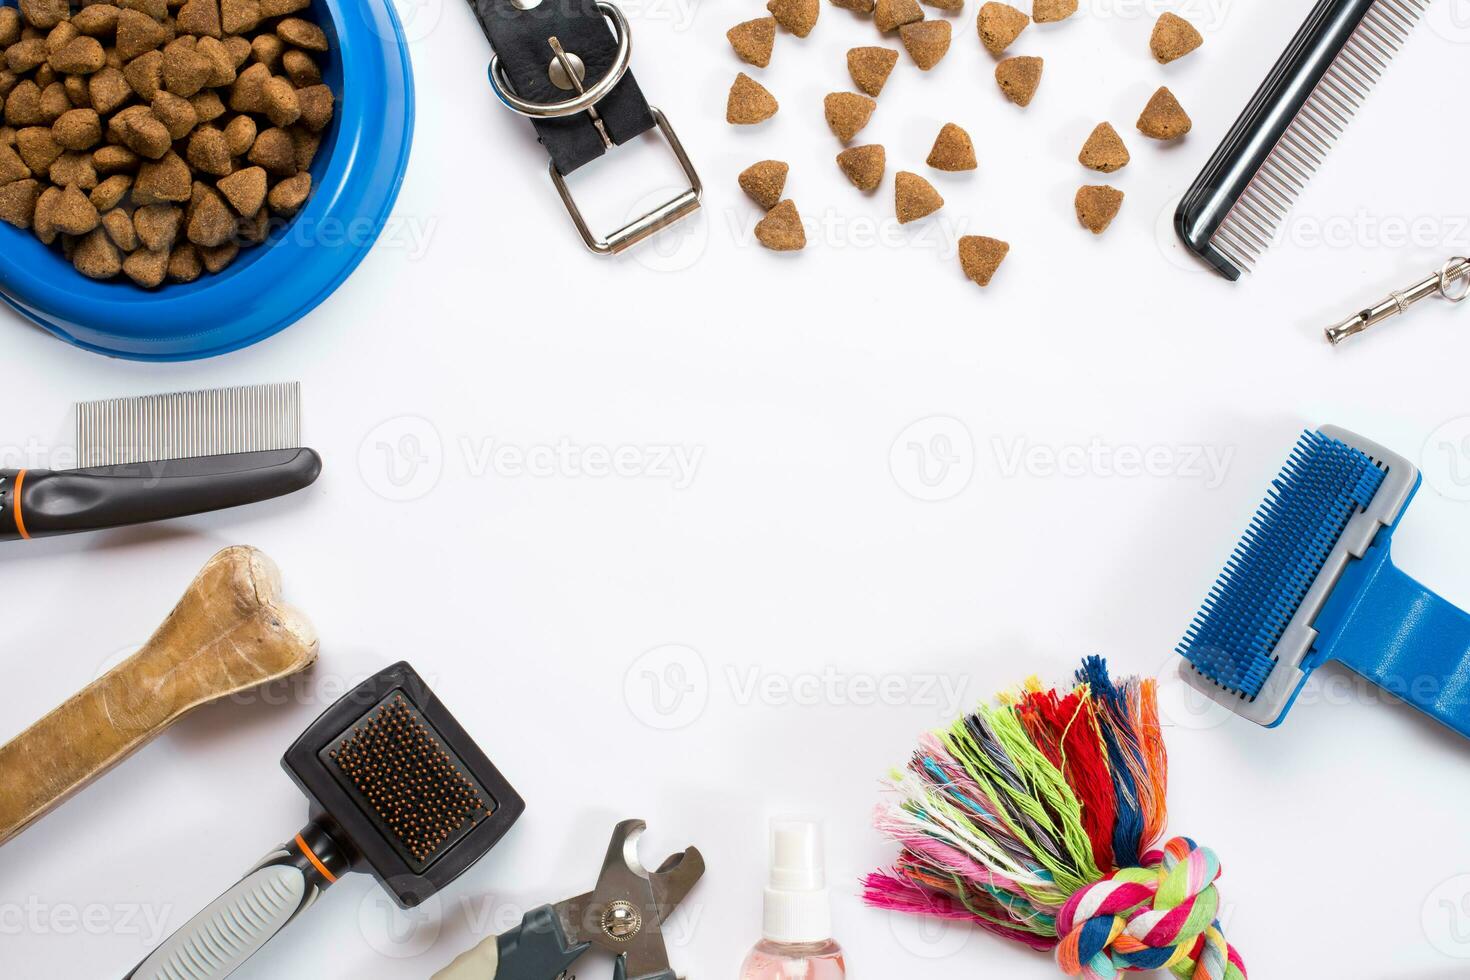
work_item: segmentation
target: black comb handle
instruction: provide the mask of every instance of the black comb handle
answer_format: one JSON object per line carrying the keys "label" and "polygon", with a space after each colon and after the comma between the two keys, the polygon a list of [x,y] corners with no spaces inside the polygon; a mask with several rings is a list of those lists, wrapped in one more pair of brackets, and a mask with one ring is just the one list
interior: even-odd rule
{"label": "black comb handle", "polygon": [[[1244,270],[1213,244],[1212,238],[1265,164],[1376,0],[1319,0],[1313,11],[1179,205],[1175,219],[1176,231],[1188,249],[1231,281],[1238,280]],[[1289,194],[1292,188],[1282,186],[1281,193]]]}
{"label": "black comb handle", "polygon": [[313,821],[290,841],[268,855],[248,874],[166,940],[126,976],[125,980],[218,980],[227,977],[284,928],[352,866],[348,855],[323,827]]}
{"label": "black comb handle", "polygon": [[286,495],[311,485],[321,472],[321,458],[311,449],[301,448],[221,455],[60,471],[34,470],[0,470],[0,541],[66,534],[152,522],[240,506]]}

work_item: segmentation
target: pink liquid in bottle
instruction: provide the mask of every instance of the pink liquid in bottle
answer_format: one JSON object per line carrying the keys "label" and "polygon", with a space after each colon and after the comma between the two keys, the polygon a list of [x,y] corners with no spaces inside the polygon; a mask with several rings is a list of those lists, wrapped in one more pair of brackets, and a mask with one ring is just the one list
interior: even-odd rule
{"label": "pink liquid in bottle", "polygon": [[832,939],[830,896],[825,884],[825,869],[820,825],[809,821],[783,820],[772,822],[770,881],[765,891],[763,938],[749,953],[739,973],[742,980],[845,980],[845,958],[840,946]]}

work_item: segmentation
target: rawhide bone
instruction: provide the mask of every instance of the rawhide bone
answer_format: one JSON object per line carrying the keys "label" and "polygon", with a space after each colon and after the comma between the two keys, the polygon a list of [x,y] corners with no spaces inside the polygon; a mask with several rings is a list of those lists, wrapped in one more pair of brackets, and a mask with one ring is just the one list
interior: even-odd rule
{"label": "rawhide bone", "polygon": [[282,602],[280,573],[273,562],[258,550],[240,546],[224,549],[208,561],[172,612],[142,648],[0,748],[0,845],[133,753],[195,707],[301,671],[316,661],[319,640],[306,618]]}

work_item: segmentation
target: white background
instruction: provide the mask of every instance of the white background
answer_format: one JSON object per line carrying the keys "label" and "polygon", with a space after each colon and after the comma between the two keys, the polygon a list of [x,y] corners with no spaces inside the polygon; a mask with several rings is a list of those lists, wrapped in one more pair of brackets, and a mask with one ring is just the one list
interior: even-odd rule
{"label": "white background", "polygon": [[[1463,0],[1435,0],[1434,24],[1420,29],[1294,214],[1285,240],[1238,286],[1193,268],[1173,243],[1167,222],[1173,207],[1311,6],[1306,0],[1096,0],[1065,25],[1027,31],[1014,53],[1047,57],[1046,76],[1026,111],[1000,98],[969,0],[946,62],[925,77],[904,56],[863,139],[887,144],[890,176],[877,197],[847,187],[831,160],[839,148],[822,123],[822,96],[847,86],[844,51],[875,40],[873,28],[827,5],[806,41],[780,35],[773,67],[757,74],[783,102],[770,124],[734,133],[723,121],[725,93],[738,68],[723,32],[762,11],[755,0],[642,0],[632,7],[636,73],[672,118],[708,185],[706,211],[678,233],[618,262],[583,254],[545,176],[528,129],[493,103],[483,72],[488,47],[457,0],[429,0],[407,13],[420,99],[413,161],[387,238],[334,298],[289,331],[250,350],[200,364],[141,365],[76,351],[7,315],[0,342],[7,378],[2,444],[21,452],[67,447],[73,400],[299,378],[306,394],[305,432],[326,458],[323,479],[309,493],[165,526],[5,547],[0,739],[20,731],[149,635],[200,565],[219,547],[248,542],[282,566],[290,594],[323,636],[320,663],[310,678],[250,702],[204,708],[0,851],[0,973],[11,979],[118,977],[307,816],[301,797],[276,762],[288,744],[346,684],[406,657],[528,799],[529,812],[496,850],[419,916],[389,916],[389,903],[367,877],[353,875],[239,974],[257,978],[422,978],[523,910],[591,887],[615,820],[649,819],[648,860],[696,842],[711,871],[674,925],[676,967],[697,980],[731,977],[758,932],[766,819],[789,811],[826,819],[839,935],[855,975],[1051,978],[1046,958],[968,929],[932,930],[863,909],[858,879],[894,854],[869,826],[882,776],[954,711],[930,687],[957,686],[965,706],[1034,674],[1064,678],[1079,656],[1102,653],[1121,671],[1163,673],[1172,754],[1171,827],[1220,851],[1229,932],[1257,976],[1449,979],[1470,971],[1470,745],[1328,669],[1283,729],[1264,731],[1182,701],[1170,652],[1302,427],[1340,423],[1423,462],[1427,483],[1398,536],[1398,556],[1450,599],[1470,605],[1470,316],[1432,302],[1406,320],[1333,351],[1319,335],[1323,326],[1470,249],[1458,98],[1467,81],[1470,13]],[[949,205],[934,220],[899,231],[891,221],[891,170],[922,171],[930,143],[943,122],[966,125],[979,146],[978,174],[934,177]],[[778,156],[793,164],[788,193],[817,225],[800,256],[775,256],[751,244],[753,205],[734,186],[744,167]],[[1135,161],[1113,181],[1129,194],[1122,216],[1096,241],[1075,225],[1071,197],[1087,181],[1074,156],[1097,121],[1110,118]],[[488,451],[632,447],[653,462],[663,446],[698,455],[692,482],[650,465],[640,475],[595,477],[567,463],[537,476],[499,464]],[[613,224],[674,177],[655,143],[573,184]],[[1182,8],[1207,34],[1202,52],[1162,69],[1146,49],[1154,14]],[[1132,127],[1149,94],[1169,84],[1196,122],[1182,145],[1161,148]],[[993,287],[982,292],[960,275],[951,247],[958,233],[994,235],[1014,245]],[[782,684],[827,675],[815,698],[783,693]],[[863,684],[885,681],[892,704],[863,703]],[[1163,468],[1139,474],[1132,454],[1156,449]]]}

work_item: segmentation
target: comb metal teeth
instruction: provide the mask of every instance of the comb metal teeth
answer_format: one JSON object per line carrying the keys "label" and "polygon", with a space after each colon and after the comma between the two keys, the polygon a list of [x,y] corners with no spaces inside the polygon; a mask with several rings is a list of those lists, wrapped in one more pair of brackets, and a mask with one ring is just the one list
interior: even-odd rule
{"label": "comb metal teeth", "polygon": [[1289,211],[1376,83],[1426,11],[1431,0],[1376,0],[1254,177],[1213,235],[1210,243],[1242,272],[1250,272],[1259,258],[1275,241]]}
{"label": "comb metal teeth", "polygon": [[76,406],[75,446],[80,467],[119,465],[233,453],[296,448],[301,446],[300,385],[296,382],[164,394],[81,403]]}

